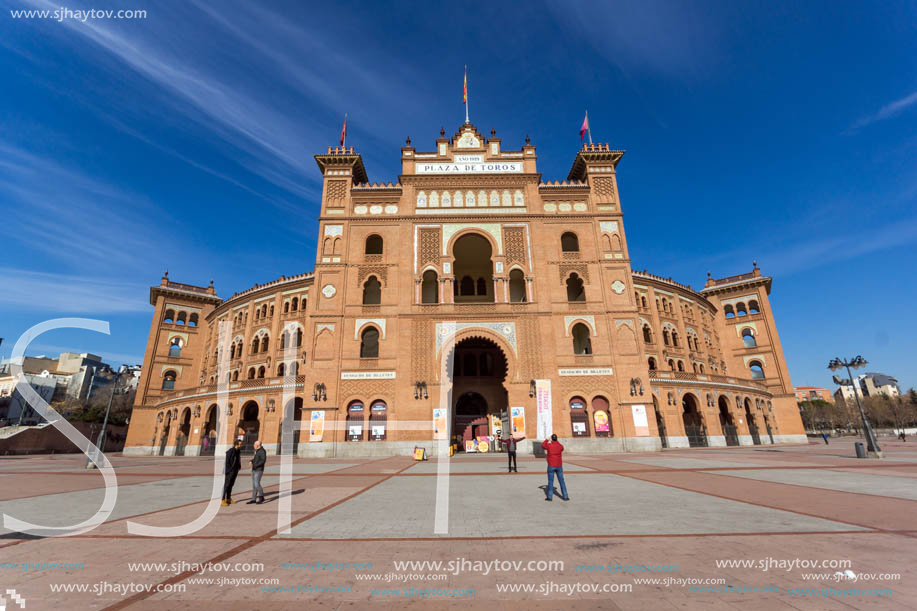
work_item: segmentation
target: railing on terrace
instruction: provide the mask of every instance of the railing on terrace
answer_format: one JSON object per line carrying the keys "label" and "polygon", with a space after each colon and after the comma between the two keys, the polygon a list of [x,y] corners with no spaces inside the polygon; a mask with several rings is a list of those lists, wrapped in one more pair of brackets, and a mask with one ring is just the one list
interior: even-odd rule
{"label": "railing on terrace", "polygon": [[757,386],[766,390],[766,384],[764,381],[734,377],[716,374],[698,374],[691,372],[668,371],[662,370],[650,370],[650,377],[657,379],[668,379],[684,381],[696,381]]}

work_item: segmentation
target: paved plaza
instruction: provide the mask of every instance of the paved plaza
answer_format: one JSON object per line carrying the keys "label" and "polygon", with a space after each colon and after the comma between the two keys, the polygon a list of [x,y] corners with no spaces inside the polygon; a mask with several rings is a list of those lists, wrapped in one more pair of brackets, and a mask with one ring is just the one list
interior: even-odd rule
{"label": "paved plaza", "polygon": [[[239,475],[234,503],[194,533],[178,537],[144,537],[128,533],[127,521],[162,527],[191,523],[204,512],[213,489],[213,457],[112,457],[118,481],[117,503],[105,524],[77,536],[43,538],[0,529],[0,589],[21,595],[28,609],[207,609],[302,608],[305,603],[321,609],[400,608],[817,609],[914,609],[917,592],[917,443],[883,440],[886,460],[856,460],[852,439],[805,445],[678,450],[652,454],[570,455],[564,458],[570,501],[544,502],[545,463],[533,457],[520,458],[518,474],[506,474],[503,455],[458,456],[448,461],[449,479],[442,479],[437,461],[417,463],[408,458],[294,460],[291,492],[291,531],[278,533],[280,458],[270,457],[264,480],[267,501],[249,506],[250,480],[247,470]],[[89,518],[100,508],[105,492],[101,473],[84,469],[85,458],[74,455],[0,457],[0,510],[6,515],[45,526],[67,526]],[[18,609],[7,593],[7,609]]]}

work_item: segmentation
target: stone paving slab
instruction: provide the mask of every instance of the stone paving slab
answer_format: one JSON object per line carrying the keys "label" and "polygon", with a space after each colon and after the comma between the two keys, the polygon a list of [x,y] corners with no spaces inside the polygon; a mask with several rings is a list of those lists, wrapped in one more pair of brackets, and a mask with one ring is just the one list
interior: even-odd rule
{"label": "stone paving slab", "polygon": [[[847,531],[851,526],[829,521],[707,496],[609,474],[579,475],[573,473],[566,477],[572,501],[565,502],[556,497],[552,503],[546,503],[541,488],[547,483],[530,477],[471,476],[450,478],[449,536],[466,537],[520,536],[535,533],[546,536],[658,533],[771,532],[799,530],[812,531]],[[382,483],[345,504],[333,508],[293,528],[292,536],[336,539],[371,537],[434,537],[434,513],[437,478],[396,477]],[[386,520],[378,520],[378,507],[385,507]],[[699,518],[716,514],[716,520]]]}
{"label": "stone paving slab", "polygon": [[[179,479],[151,482],[119,487],[116,503],[109,519],[117,519],[209,499],[213,488],[213,477],[194,476]],[[28,522],[46,526],[65,526],[80,522],[91,517],[101,506],[105,493],[104,488],[93,489],[11,500],[2,502],[2,512]],[[239,476],[234,487],[234,494],[251,490],[251,475],[243,472]],[[261,486],[269,486],[277,483],[279,478],[272,476],[264,476]],[[12,532],[0,525],[0,534]]]}
{"label": "stone paving slab", "polygon": [[[294,462],[292,469],[292,474],[306,474],[325,473],[356,466],[355,463],[321,463],[317,464],[313,463],[308,463]],[[280,460],[272,456],[265,468],[265,474],[280,474],[281,470],[281,464],[271,464]]]}
{"label": "stone paving slab", "polygon": [[694,468],[764,466],[759,462],[752,462],[724,460],[715,458],[697,458],[667,457],[654,457],[624,458],[620,461],[631,463],[675,469],[689,469]]}
{"label": "stone paving slab", "polygon": [[[451,460],[448,465],[451,473],[508,473],[506,461],[462,460]],[[546,463],[542,460],[537,461],[530,460],[526,461],[517,461],[518,474],[529,473],[546,474]],[[424,461],[416,464],[403,473],[414,474],[420,473],[431,474],[438,474],[439,463],[435,461]],[[564,472],[589,471],[594,471],[590,468],[571,464],[564,466]]]}
{"label": "stone paving slab", "polygon": [[858,473],[854,470],[842,472],[821,469],[817,470],[797,470],[740,470],[716,473],[736,477],[816,488],[917,500],[917,482],[910,478],[889,475],[880,477],[869,474]]}

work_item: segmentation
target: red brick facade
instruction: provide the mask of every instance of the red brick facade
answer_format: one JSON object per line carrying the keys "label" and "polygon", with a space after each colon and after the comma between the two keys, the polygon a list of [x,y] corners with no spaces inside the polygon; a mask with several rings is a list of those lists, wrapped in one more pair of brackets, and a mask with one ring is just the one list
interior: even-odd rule
{"label": "red brick facade", "polygon": [[[361,156],[351,148],[333,148],[315,157],[324,179],[315,272],[268,282],[221,301],[211,288],[188,287],[165,279],[150,291],[154,316],[126,450],[133,453],[199,453],[203,445],[226,444],[233,435],[259,436],[270,452],[278,450],[284,406],[295,428],[303,428],[296,451],[303,456],[407,453],[416,444],[433,451],[433,409],[450,407],[449,433],[463,439],[492,434],[493,418],[522,407],[527,444],[538,436],[535,380],[549,380],[553,431],[580,451],[648,450],[668,446],[776,443],[805,440],[768,296],[772,282],[759,271],[709,282],[700,292],[668,279],[631,269],[615,169],[624,154],[605,145],[586,145],[577,153],[566,181],[541,181],[535,146],[528,142],[519,150],[503,150],[500,138],[485,138],[469,123],[449,139],[443,133],[430,153],[402,147],[402,172],[397,183],[369,184]],[[322,441],[309,441],[309,419],[316,409],[326,413]],[[197,327],[166,321],[168,311],[196,313]],[[216,413],[227,416],[228,430],[216,440],[211,432]],[[454,373],[452,394],[446,396],[443,363]],[[165,375],[175,376],[174,389],[162,389]],[[177,337],[183,346],[168,354]]]}

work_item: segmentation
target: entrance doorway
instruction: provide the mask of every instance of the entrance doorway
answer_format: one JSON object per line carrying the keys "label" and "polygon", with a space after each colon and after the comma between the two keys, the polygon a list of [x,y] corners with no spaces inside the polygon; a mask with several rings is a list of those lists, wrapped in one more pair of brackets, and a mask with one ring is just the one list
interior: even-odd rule
{"label": "entrance doorway", "polygon": [[720,422],[724,435],[727,446],[739,446],[737,426],[736,428],[732,415],[729,410],[728,401],[725,396],[720,396],[718,400]]}
{"label": "entrance doorway", "polygon": [[688,438],[690,447],[705,447],[708,445],[706,435],[706,429],[704,425],[702,417],[698,409],[698,403],[694,395],[688,393],[684,395],[683,404],[683,418],[685,433]]}
{"label": "entrance doorway", "polygon": [[497,434],[491,427],[493,418],[500,418],[508,411],[508,394],[503,384],[507,374],[507,360],[501,348],[492,340],[478,337],[470,337],[457,342],[452,354],[453,392],[454,397],[452,427],[452,439],[458,443],[460,449],[465,449],[465,442]]}
{"label": "entrance doorway", "polygon": [[259,439],[260,423],[258,419],[259,411],[258,404],[254,401],[249,401],[242,407],[242,416],[239,425],[239,429],[238,435],[243,435],[243,445],[241,449],[241,454],[252,454],[254,451],[254,442]]}

